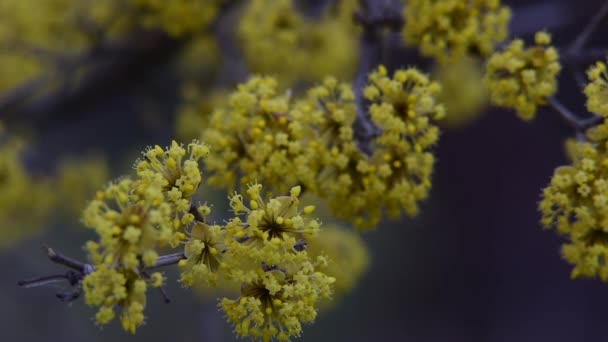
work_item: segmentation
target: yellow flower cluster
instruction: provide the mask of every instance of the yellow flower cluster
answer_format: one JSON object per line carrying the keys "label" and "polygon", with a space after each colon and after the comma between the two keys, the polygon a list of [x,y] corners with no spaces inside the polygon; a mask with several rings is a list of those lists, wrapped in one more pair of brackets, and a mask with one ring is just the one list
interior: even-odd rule
{"label": "yellow flower cluster", "polygon": [[331,295],[331,284],[335,279],[314,270],[314,265],[310,262],[303,262],[294,267],[286,267],[278,266],[270,267],[263,265],[259,267],[259,275],[249,283],[243,285],[240,297],[235,299],[223,298],[220,303],[221,309],[226,313],[226,317],[235,325],[235,332],[242,337],[249,336],[267,341],[275,338],[280,341],[289,341],[291,337],[297,337],[301,335],[302,329],[302,323],[312,323],[316,317],[317,313],[315,307],[320,298],[325,298]]}
{"label": "yellow flower cluster", "polygon": [[141,193],[135,190],[134,182],[129,179],[123,179],[118,182],[110,185],[103,191],[98,192],[97,198],[90,203],[85,210],[83,219],[86,226],[94,229],[100,238],[99,243],[89,242],[87,246],[93,262],[97,264],[119,265],[128,269],[138,268],[140,263],[139,257],[145,254],[144,264],[148,266],[153,265],[156,261],[157,255],[155,250],[157,243],[167,244],[171,241],[179,242],[179,238],[175,234],[170,207],[166,202],[160,185],[151,186]]}
{"label": "yellow flower cluster", "polygon": [[480,117],[489,99],[489,95],[483,83],[483,65],[477,58],[466,56],[452,62],[441,64],[437,64],[432,74],[433,78],[440,84],[442,89],[440,94],[437,99],[445,105],[448,110],[445,118],[441,123],[447,127],[459,127],[467,125]]}
{"label": "yellow flower cluster", "polygon": [[595,113],[604,117],[608,117],[608,75],[606,71],[606,64],[602,62],[598,62],[592,67],[588,69],[587,74],[590,81],[585,88],[584,92],[587,98],[587,109],[591,112]]}
{"label": "yellow flower cluster", "polygon": [[186,259],[180,261],[179,265],[182,269],[181,276],[181,281],[184,286],[190,287],[197,283],[206,283],[213,287],[217,286],[218,276],[217,272],[222,264],[221,259],[222,255],[226,250],[224,245],[226,237],[224,228],[218,225],[209,225],[203,222],[196,222],[191,230],[189,240],[186,242],[184,252]]}
{"label": "yellow flower cluster", "polygon": [[350,173],[358,160],[366,157],[360,152],[354,139],[353,125],[356,117],[356,111],[353,92],[348,84],[340,83],[332,78],[326,78],[322,84],[309,90],[305,98],[295,104],[291,116],[297,128],[298,138],[304,143],[301,155],[295,160],[298,167],[298,177],[309,192],[329,201],[337,203],[334,191],[347,191],[342,187],[346,181],[350,183]]}
{"label": "yellow flower cluster", "polygon": [[[572,165],[562,166],[556,169],[549,185],[544,189],[539,208],[542,214],[542,223],[547,228],[555,227],[560,234],[565,236],[568,240],[562,247],[562,253],[565,259],[574,266],[571,274],[573,278],[582,277],[598,277],[604,281],[608,281],[608,265],[605,261],[608,256],[608,120],[587,129],[585,133],[586,142],[570,140],[567,145],[567,151]],[[599,61],[588,72],[589,83],[585,89],[588,109],[598,115],[605,117],[608,113],[603,98],[605,90],[605,65]]]}
{"label": "yellow flower cluster", "polygon": [[85,294],[85,300],[86,304],[100,307],[96,315],[96,322],[99,324],[106,324],[112,321],[115,317],[115,306],[121,306],[120,321],[124,329],[131,333],[135,333],[137,327],[144,323],[145,317],[143,313],[146,303],[146,293],[148,285],[155,287],[161,286],[163,277],[159,272],[152,273],[147,279],[142,279],[139,273],[132,271],[112,268],[106,265],[100,265],[94,272],[88,275],[83,279],[82,284]]}
{"label": "yellow flower cluster", "polygon": [[544,189],[539,208],[542,214],[542,224],[548,228],[555,227],[559,233],[568,237],[568,242],[562,248],[562,253],[565,259],[574,266],[571,277],[594,277],[598,276],[604,281],[608,280],[608,266],[604,261],[608,254],[608,154],[605,146],[597,146],[592,143],[575,142],[570,149],[572,165],[558,167],[555,172],[549,185]]}
{"label": "yellow flower cluster", "polygon": [[0,143],[0,248],[8,247],[19,240],[34,235],[39,232],[47,220],[55,202],[55,198],[51,192],[51,184],[47,180],[29,175],[21,160],[23,148],[22,142],[15,138],[2,137],[8,141]]}
{"label": "yellow flower cluster", "polygon": [[353,213],[367,212],[367,219],[377,223],[381,213],[374,203],[381,203],[389,216],[395,217],[400,215],[402,211],[411,216],[416,215],[418,210],[418,202],[426,198],[431,186],[431,179],[434,163],[432,148],[437,142],[439,137],[439,129],[432,121],[442,119],[445,115],[445,107],[436,100],[441,88],[438,83],[430,81],[428,77],[414,68],[396,71],[392,78],[388,76],[385,68],[381,67],[369,75],[370,85],[364,89],[364,95],[371,103],[369,110],[372,121],[383,131],[374,141],[374,150],[371,163],[363,162],[356,166],[359,172],[368,172],[370,176],[362,178],[363,196],[352,198],[360,202],[360,207]]}
{"label": "yellow flower cluster", "polygon": [[495,53],[487,60],[486,73],[484,81],[490,92],[491,102],[496,105],[514,109],[522,120],[530,120],[535,117],[538,105],[545,104],[547,97],[552,96],[557,90],[557,77],[561,69],[557,50],[551,46],[551,36],[545,32],[538,32],[535,36],[536,46],[525,48],[523,40],[517,39],[509,44],[504,51]]}
{"label": "yellow flower cluster", "polygon": [[[207,155],[210,148],[194,140],[186,149],[174,141],[166,150],[157,145],[144,153],[144,159],[136,163],[137,176],[135,180],[124,178],[98,192],[95,200],[91,201],[85,210],[83,220],[86,225],[94,229],[99,236],[99,242],[89,241],[86,246],[92,262],[97,268],[83,280],[86,302],[92,305],[101,305],[97,317],[98,324],[106,324],[113,318],[114,306],[118,305],[121,310],[121,321],[125,330],[132,332],[143,323],[143,311],[145,304],[146,278],[154,286],[162,286],[162,279],[157,275],[147,276],[141,268],[154,265],[158,258],[157,247],[167,245],[176,248],[186,237],[183,230],[194,221],[194,215],[190,212],[191,198],[202,179],[198,164],[200,159]],[[113,298],[106,300],[98,299],[103,297]]]}
{"label": "yellow flower cluster", "polygon": [[472,51],[485,56],[493,52],[495,45],[508,37],[508,25],[511,15],[509,8],[502,6],[500,0],[407,0],[404,9],[405,24],[403,30],[403,34],[407,45],[419,47],[421,53],[426,56],[431,56],[441,62],[456,59]]}
{"label": "yellow flower cluster", "polygon": [[174,260],[179,265],[181,284],[190,287],[203,283],[215,287],[218,280],[241,284],[241,293],[237,299],[222,298],[220,305],[238,334],[267,340],[274,339],[285,340],[301,334],[303,323],[312,322],[316,316],[316,307],[321,299],[330,297],[335,279],[319,270],[328,267],[326,258],[320,252],[313,258],[306,252],[306,240],[316,235],[320,229],[318,221],[312,217],[314,206],[300,206],[301,186],[292,187],[287,196],[280,196],[266,200],[261,197],[262,187],[257,182],[248,187],[246,204],[242,195],[236,193],[230,197],[230,205],[235,215],[224,225],[208,224],[207,220],[212,208],[206,204],[193,208],[191,199],[202,180],[198,162],[210,152],[207,146],[195,141],[186,148],[174,142],[165,149],[157,146],[146,151],[143,159],[136,163],[137,176],[134,180],[124,178],[106,187],[88,206],[84,214],[84,224],[94,229],[99,236],[99,242],[89,241],[86,246],[94,268],[82,281],[86,304],[100,307],[95,318],[98,324],[106,324],[115,318],[117,306],[123,329],[133,333],[144,321],[147,286],[158,287],[164,284],[163,275],[157,272],[150,274],[146,271],[166,257],[158,257],[158,248],[167,245],[173,248],[183,248],[183,255]]}
{"label": "yellow flower cluster", "polygon": [[381,67],[370,75],[369,84],[364,93],[371,104],[369,110],[373,122],[383,132],[369,143],[373,152],[370,157],[360,150],[354,136],[353,127],[356,115],[353,92],[348,84],[341,84],[332,78],[327,78],[322,85],[310,89],[306,97],[292,103],[287,95],[278,95],[277,82],[270,78],[255,77],[240,86],[231,97],[228,109],[220,109],[212,115],[209,128],[203,132],[203,139],[217,147],[218,152],[208,159],[206,166],[213,174],[209,179],[212,184],[234,188],[239,174],[242,185],[256,181],[269,185],[269,190],[280,193],[285,192],[285,184],[302,184],[307,191],[325,199],[336,216],[353,221],[358,227],[372,227],[379,222],[383,209],[394,218],[404,212],[409,215],[417,214],[418,202],[427,197],[434,160],[431,149],[436,142],[440,131],[431,121],[443,118],[445,110],[436,100],[440,88],[425,75],[414,69],[400,70],[390,79],[385,68]]}
{"label": "yellow flower cluster", "polygon": [[234,324],[237,335],[254,337],[267,341],[275,338],[283,342],[301,334],[303,323],[311,323],[316,317],[316,306],[321,298],[330,298],[335,279],[317,270],[317,267],[324,267],[327,262],[325,257],[310,258],[300,240],[316,235],[319,230],[319,223],[310,216],[315,208],[310,206],[299,209],[300,186],[292,188],[289,196],[281,196],[264,201],[260,195],[262,188],[260,184],[252,184],[248,190],[249,205],[245,204],[242,196],[236,193],[231,199],[231,206],[237,216],[228,222],[226,226],[227,241],[226,246],[229,252],[223,257],[228,279],[242,283],[240,296],[235,299],[223,298],[220,303],[221,309],[226,313],[226,317]]}
{"label": "yellow flower cluster", "polygon": [[356,66],[356,41],[352,35],[352,25],[344,20],[335,20],[342,16],[340,9],[347,9],[348,6],[339,6],[336,10],[324,14],[319,18],[308,18],[297,12],[294,1],[289,0],[251,0],[245,10],[239,23],[238,32],[248,65],[253,72],[267,74],[271,73],[281,78],[281,83],[289,83],[297,79],[317,80],[330,73],[341,78],[351,79]]}
{"label": "yellow flower cluster", "polygon": [[225,0],[129,0],[141,13],[144,27],[160,28],[166,31],[173,36],[179,36],[185,34],[199,31],[206,26],[210,24],[215,17],[220,6]]}
{"label": "yellow flower cluster", "polygon": [[238,87],[237,91],[230,96],[228,108],[219,108],[212,114],[208,129],[203,132],[203,139],[215,148],[216,153],[210,156],[206,162],[206,167],[213,172],[209,179],[210,184],[234,188],[237,179],[241,177],[241,185],[260,180],[267,184],[277,185],[277,192],[285,192],[288,186],[297,183],[294,159],[301,149],[301,143],[294,138],[290,128],[293,124],[287,115],[289,110],[289,93],[279,94],[277,88],[277,82],[272,78],[255,77]]}
{"label": "yellow flower cluster", "polygon": [[155,184],[160,184],[170,200],[176,206],[178,214],[188,211],[190,204],[191,197],[197,189],[202,179],[199,167],[199,161],[209,154],[209,147],[195,140],[189,145],[187,150],[176,142],[174,140],[170,147],[164,150],[158,145],[150,149],[144,153],[144,159],[136,162],[137,175],[140,179],[138,184],[139,190]]}

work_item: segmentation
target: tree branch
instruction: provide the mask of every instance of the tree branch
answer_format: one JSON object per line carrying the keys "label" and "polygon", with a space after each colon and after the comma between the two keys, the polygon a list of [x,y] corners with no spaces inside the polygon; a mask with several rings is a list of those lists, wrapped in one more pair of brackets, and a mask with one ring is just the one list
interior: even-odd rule
{"label": "tree branch", "polygon": [[583,46],[587,43],[591,35],[604,18],[608,15],[608,1],[604,1],[604,3],[600,9],[594,15],[584,28],[572,43],[568,49],[569,52],[575,53],[582,50]]}
{"label": "tree branch", "polygon": [[373,137],[379,135],[379,129],[371,120],[367,111],[367,104],[363,96],[363,91],[366,85],[368,74],[376,67],[381,64],[382,58],[382,48],[384,44],[385,35],[383,31],[387,28],[393,31],[399,31],[403,25],[403,19],[401,13],[401,6],[398,1],[388,0],[360,0],[360,4],[361,10],[355,12],[352,19],[361,26],[362,30],[360,38],[359,59],[359,64],[353,84],[355,99],[357,116],[354,125],[355,137],[361,150],[367,154],[371,154],[371,148],[368,143]]}
{"label": "tree branch", "polygon": [[84,274],[87,268],[87,264],[84,263],[66,256],[53,250],[53,249],[49,247],[45,247],[47,254],[48,258],[52,261],[59,264],[66,266],[74,270]]}
{"label": "tree branch", "polygon": [[153,269],[176,264],[181,260],[186,258],[186,257],[183,252],[179,252],[177,253],[176,253],[164,255],[159,256],[155,264],[151,266],[144,268],[147,269]]}
{"label": "tree branch", "polygon": [[[42,286],[59,282],[66,280],[73,286],[76,286],[82,279],[95,270],[93,265],[73,259],[55,251],[49,247],[45,247],[49,259],[53,262],[67,267],[71,269],[66,274],[56,274],[18,281],[18,286],[25,288],[30,288]],[[149,270],[176,264],[181,260],[186,258],[183,252],[169,254],[159,256],[155,264],[151,266],[142,268],[142,274],[146,273],[146,270]]]}
{"label": "tree branch", "polygon": [[557,98],[553,97],[548,97],[548,103],[561,117],[564,121],[574,129],[579,140],[584,140],[585,130],[602,122],[603,118],[595,115],[589,118],[583,119],[580,118],[562,104]]}

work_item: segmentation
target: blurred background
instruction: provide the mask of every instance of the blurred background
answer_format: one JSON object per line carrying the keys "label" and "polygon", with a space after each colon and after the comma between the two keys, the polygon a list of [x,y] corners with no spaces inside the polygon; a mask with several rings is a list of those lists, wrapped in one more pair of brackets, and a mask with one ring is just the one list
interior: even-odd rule
{"label": "blurred background", "polygon": [[[266,72],[267,65],[248,55],[248,41],[263,34],[264,24],[256,34],[241,28],[247,1],[236,1],[236,5],[218,1],[194,8],[198,21],[177,10],[170,15],[158,15],[152,1],[141,1],[133,9],[121,1],[1,0],[0,5],[0,121],[4,124],[2,162],[8,163],[14,150],[26,173],[19,180],[27,191],[0,196],[0,206],[11,207],[7,202],[32,205],[15,217],[5,209],[0,234],[0,299],[0,341],[233,341],[234,335],[216,305],[216,294],[180,288],[175,271],[168,267],[170,304],[164,304],[158,292],[149,291],[145,325],[133,336],[123,331],[117,321],[99,329],[94,323],[94,310],[79,300],[64,304],[55,298],[58,287],[18,288],[17,280],[64,270],[47,259],[41,247],[46,244],[65,254],[84,260],[83,242],[96,236],[79,222],[78,213],[100,185],[130,171],[133,162],[148,145],[166,145],[173,139],[190,140],[222,94],[254,72]],[[560,258],[560,237],[540,227],[537,203],[555,168],[567,162],[563,142],[574,133],[552,110],[543,108],[534,122],[524,123],[511,112],[488,107],[482,97],[475,109],[464,106],[462,117],[447,120],[436,151],[437,161],[431,196],[415,219],[385,220],[376,230],[360,233],[369,254],[369,264],[352,289],[321,310],[315,324],[305,327],[302,341],[599,341],[608,340],[605,330],[607,287],[598,280],[570,280],[571,267]],[[536,30],[549,29],[557,47],[568,46],[603,1],[505,1],[512,9],[511,36],[530,40]],[[418,65],[426,71],[455,80],[456,88],[464,85],[475,69],[455,77],[465,66],[442,71],[398,40],[388,37],[383,61],[391,67]],[[565,70],[560,77],[559,99],[584,117],[583,97],[571,71]],[[353,64],[339,71],[344,80],[352,80],[356,71],[358,30],[347,26],[344,40],[336,43]],[[332,1],[295,1],[307,27],[316,25],[315,19]],[[282,83],[296,91],[319,80],[302,77],[301,70],[284,70]],[[225,192],[206,188],[200,198],[225,208]],[[588,46],[600,47],[607,31],[604,25],[593,36]],[[351,17],[347,0],[333,18]],[[79,19],[74,27],[64,16],[67,10]],[[320,43],[320,53],[311,57],[324,56],[328,47]],[[477,91],[474,83],[459,98]],[[11,183],[0,177],[1,186],[11,189]],[[87,31],[83,36],[71,36],[74,30]],[[206,6],[217,8],[208,15]],[[320,73],[324,67],[309,66]],[[336,65],[345,63],[338,55]],[[10,144],[19,139],[19,148]]]}

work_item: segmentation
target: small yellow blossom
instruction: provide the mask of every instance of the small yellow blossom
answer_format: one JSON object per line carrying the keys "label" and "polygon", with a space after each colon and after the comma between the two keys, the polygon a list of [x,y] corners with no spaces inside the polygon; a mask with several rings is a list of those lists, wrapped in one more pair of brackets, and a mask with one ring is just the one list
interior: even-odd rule
{"label": "small yellow blossom", "polygon": [[403,33],[407,45],[417,45],[423,55],[431,56],[442,62],[460,58],[471,50],[475,51],[484,56],[492,53],[496,44],[501,42],[508,36],[508,25],[511,15],[509,8],[501,5],[500,0],[444,0],[440,1],[432,0],[407,0],[404,9],[405,23]]}
{"label": "small yellow blossom", "polygon": [[598,62],[587,71],[589,82],[585,88],[584,92],[587,98],[587,103],[586,101],[587,109],[591,112],[608,118],[608,75],[606,71],[606,64],[602,62]]}
{"label": "small yellow blossom", "polygon": [[535,117],[538,105],[546,104],[547,97],[554,95],[557,90],[557,77],[561,70],[558,53],[554,47],[550,46],[551,42],[549,34],[545,32],[538,32],[535,36],[536,46],[525,48],[523,40],[518,39],[514,40],[501,52],[494,53],[489,59],[486,66],[486,74],[484,78],[484,82],[489,90],[491,101],[495,105],[514,109],[519,117],[525,120],[530,120]]}
{"label": "small yellow blossom", "polygon": [[238,34],[243,46],[244,54],[249,67],[255,72],[268,74],[272,73],[280,77],[282,84],[291,82],[298,79],[317,80],[331,73],[342,78],[351,78],[356,67],[356,44],[357,40],[352,38],[352,20],[335,20],[344,14],[352,17],[352,11],[345,14],[342,6],[337,6],[333,11],[327,10],[317,18],[310,18],[300,14],[291,0],[253,0],[248,2],[238,26]]}
{"label": "small yellow blossom", "polygon": [[608,164],[603,162],[608,156],[604,145],[598,146],[594,143],[572,142],[569,147],[572,164],[557,168],[549,185],[543,190],[542,199],[539,204],[539,209],[542,214],[542,223],[547,228],[556,228],[558,232],[569,240],[562,246],[562,253],[567,262],[573,264],[572,277],[599,277],[604,281],[608,281],[608,268],[604,260],[608,254],[608,182],[605,177],[608,168]]}

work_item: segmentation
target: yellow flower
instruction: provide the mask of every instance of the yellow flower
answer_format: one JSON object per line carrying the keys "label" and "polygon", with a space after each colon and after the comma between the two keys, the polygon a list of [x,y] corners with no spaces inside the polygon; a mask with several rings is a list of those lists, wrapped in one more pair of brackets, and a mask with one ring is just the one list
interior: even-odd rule
{"label": "yellow flower", "polygon": [[426,56],[431,56],[442,62],[460,58],[472,50],[484,56],[492,53],[496,44],[502,42],[508,35],[508,25],[511,15],[509,8],[501,5],[500,0],[440,0],[407,0],[404,9],[405,24],[402,31],[407,45],[418,46],[422,54]]}
{"label": "yellow flower", "polygon": [[356,39],[353,39],[352,20],[336,20],[345,15],[352,16],[352,12],[345,12],[348,8],[337,7],[335,11],[328,11],[319,18],[308,18],[298,13],[292,0],[251,0],[248,4],[239,23],[238,31],[248,65],[255,73],[274,74],[280,78],[281,84],[290,83],[298,79],[317,80],[331,73],[342,78],[352,78],[356,65]]}
{"label": "yellow flower", "polygon": [[236,334],[243,337],[249,336],[267,341],[275,338],[280,341],[288,341],[292,337],[299,337],[302,331],[302,324],[313,322],[317,314],[315,306],[319,299],[331,296],[331,285],[335,279],[315,271],[311,264],[307,263],[296,270],[282,269],[280,267],[262,268],[259,276],[249,283],[243,284],[240,297],[235,299],[223,298],[220,302],[220,307],[225,313],[228,320],[234,324]]}
{"label": "yellow flower", "polygon": [[569,240],[562,246],[562,254],[569,263],[573,264],[572,277],[599,277],[604,281],[608,281],[608,267],[603,260],[608,254],[608,181],[606,177],[608,170],[608,154],[604,145],[597,146],[593,143],[571,142],[569,148],[572,164],[557,168],[548,186],[543,190],[542,199],[539,204],[539,209],[542,214],[542,223],[547,228],[556,228],[558,232]]}
{"label": "yellow flower", "polygon": [[184,248],[186,259],[180,262],[181,274],[181,283],[187,286],[191,286],[202,280],[215,287],[217,283],[218,277],[217,272],[220,267],[222,255],[226,250],[224,245],[225,233],[224,229],[217,225],[210,226],[202,222],[197,222],[192,228],[189,239],[186,243]]}
{"label": "yellow flower", "polygon": [[598,62],[587,71],[588,78],[590,82],[587,85],[584,90],[587,100],[586,104],[589,111],[608,118],[608,82],[607,84],[608,76],[606,72],[606,64],[602,62]]}
{"label": "yellow flower", "polygon": [[504,51],[495,53],[488,59],[484,81],[490,92],[491,102],[495,105],[514,109],[519,117],[525,120],[530,120],[535,117],[538,105],[545,104],[547,97],[554,95],[557,90],[557,77],[561,69],[557,50],[550,45],[551,41],[549,34],[545,32],[538,32],[535,36],[536,46],[525,48],[523,41],[518,39],[511,42]]}
{"label": "yellow flower", "polygon": [[[247,82],[238,86],[237,91],[231,94],[229,108],[219,109],[213,113],[208,128],[203,133],[203,139],[213,146],[215,151],[207,160],[206,167],[212,174],[209,179],[210,184],[228,187],[231,191],[235,186],[260,181],[271,186],[274,191],[285,192],[290,185],[297,183],[297,168],[294,161],[300,150],[300,143],[290,127],[295,124],[288,115],[290,103],[287,94],[278,94],[276,79],[267,77],[253,77]],[[239,184],[236,183],[237,174],[242,175]]]}
{"label": "yellow flower", "polygon": [[146,294],[147,286],[145,281],[139,278],[136,273],[122,269],[116,269],[110,268],[104,265],[100,265],[95,271],[85,277],[82,282],[86,304],[100,307],[96,316],[96,322],[101,325],[107,324],[115,318],[114,309],[117,305],[120,309],[120,320],[124,329],[129,332],[135,333],[137,327],[144,323],[144,317],[143,313],[146,303]]}

